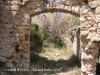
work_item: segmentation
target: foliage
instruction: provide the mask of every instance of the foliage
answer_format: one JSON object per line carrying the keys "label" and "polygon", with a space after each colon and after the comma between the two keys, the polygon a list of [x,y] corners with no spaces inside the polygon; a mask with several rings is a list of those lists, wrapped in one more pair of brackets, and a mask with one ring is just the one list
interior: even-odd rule
{"label": "foliage", "polygon": [[31,50],[32,50],[36,52],[40,52],[40,50],[42,46],[43,40],[42,36],[42,32],[40,30],[38,25],[34,23],[29,24],[31,25],[30,34],[30,38],[31,46]]}
{"label": "foliage", "polygon": [[69,15],[65,14],[67,15],[63,17],[64,16],[58,16],[58,15],[54,13],[52,17],[53,18],[49,18],[49,16],[44,16],[43,23],[42,27],[43,25],[43,30],[42,28],[43,31],[45,44],[50,45],[47,43],[51,43],[55,44],[56,47],[63,47],[65,45],[64,42],[63,38],[66,38],[66,35],[70,34],[69,33],[69,29],[70,29],[75,26],[78,25],[79,25],[80,21],[79,23],[79,17],[73,16],[74,15]]}
{"label": "foliage", "polygon": [[35,40],[40,40],[41,42],[42,38],[42,34],[40,30],[39,31],[39,26],[37,24],[33,23],[31,23],[31,24],[30,37],[30,41]]}
{"label": "foliage", "polygon": [[72,23],[71,21],[72,25],[71,23],[72,26],[79,25],[80,22],[79,17],[73,16],[71,18]]}
{"label": "foliage", "polygon": [[44,39],[45,43],[48,43],[46,44],[51,43],[53,44],[57,47],[63,47],[64,43],[64,42],[61,37],[62,36],[66,35],[66,31],[69,27],[68,24],[69,23],[64,20],[63,19],[62,17],[57,15],[57,14],[54,13],[53,17],[52,18],[52,19],[47,16],[44,17],[43,22],[43,26],[42,24],[43,28],[42,30],[43,30]]}
{"label": "foliage", "polygon": [[60,36],[48,33],[44,34],[44,45],[48,45],[53,44],[56,46],[54,47],[60,47],[58,48],[65,46],[65,44],[62,40]]}

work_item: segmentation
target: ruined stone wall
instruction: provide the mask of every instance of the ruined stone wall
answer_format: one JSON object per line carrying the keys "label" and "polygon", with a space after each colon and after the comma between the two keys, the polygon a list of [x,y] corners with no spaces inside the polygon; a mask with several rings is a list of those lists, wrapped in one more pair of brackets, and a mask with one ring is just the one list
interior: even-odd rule
{"label": "ruined stone wall", "polygon": [[100,1],[98,0],[62,0],[62,2],[49,2],[45,0],[7,0],[6,1],[2,3],[4,4],[2,10],[0,10],[1,17],[0,20],[0,61],[5,62],[6,62],[6,66],[11,67],[20,67],[29,68],[30,48],[30,41],[29,43],[30,37],[30,17],[31,17],[40,13],[45,12],[58,12],[58,11],[71,13],[72,14],[80,16],[80,20],[81,34],[80,38],[81,38],[82,61],[82,65],[81,69],[82,71],[82,75],[95,75],[96,58],[98,53],[98,49],[100,48],[99,42],[100,43],[100,5]]}
{"label": "ruined stone wall", "polygon": [[1,12],[0,10],[1,15],[0,22],[0,61],[5,62],[6,62],[6,66],[9,67],[20,67],[29,68],[30,49],[30,20],[31,22],[30,17],[43,12],[55,12],[60,10],[61,11],[65,12],[69,12],[73,14],[80,15],[78,14],[80,5],[76,4],[74,6],[64,3],[66,2],[61,2],[55,3],[57,2],[51,2],[49,3],[48,1],[44,0],[45,1],[37,0],[39,1],[35,0],[7,0],[4,2],[3,0],[3,6]]}
{"label": "ruined stone wall", "polygon": [[[19,9],[22,4],[23,6],[23,2],[18,1],[16,0],[12,0],[14,1],[10,1],[2,2],[3,5],[1,10],[0,11],[0,16],[1,14],[0,19],[0,61],[2,62],[6,62],[6,66],[9,67],[13,68],[14,67],[20,67],[29,68],[29,54],[30,56],[29,45],[30,45],[29,38],[30,30],[25,30],[28,29],[29,25],[28,27],[22,26],[21,21],[22,23],[21,19],[19,24],[18,25],[18,20],[15,21],[16,17],[16,13],[17,14]],[[25,35],[22,37],[20,36]],[[19,34],[20,33],[22,34]]]}
{"label": "ruined stone wall", "polygon": [[80,39],[81,37],[81,43],[82,57],[81,55],[82,63],[81,69],[82,71],[82,75],[97,75],[95,74],[96,66],[95,68],[96,64],[96,59],[98,52],[99,46],[100,48],[99,44],[100,40],[99,41],[100,37],[100,30],[99,32],[100,28],[99,30],[100,15],[99,8],[100,8],[99,4],[100,6],[100,1],[98,0],[93,0],[95,1],[89,0],[90,1],[86,4],[83,3],[83,5],[81,9],[80,10],[80,20],[81,34]]}

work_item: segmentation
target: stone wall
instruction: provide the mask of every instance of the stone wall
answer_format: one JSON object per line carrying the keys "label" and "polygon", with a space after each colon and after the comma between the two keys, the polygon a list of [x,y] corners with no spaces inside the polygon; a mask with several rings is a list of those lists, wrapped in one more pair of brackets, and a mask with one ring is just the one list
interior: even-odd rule
{"label": "stone wall", "polygon": [[82,56],[81,54],[82,64],[81,68],[82,72],[82,75],[97,75],[95,74],[96,66],[95,68],[96,64],[96,59],[98,52],[99,47],[100,49],[99,43],[100,45],[99,41],[100,42],[99,26],[100,18],[99,20],[100,16],[100,13],[98,9],[100,8],[99,5],[100,5],[100,1],[98,0],[93,0],[95,1],[89,0],[90,1],[86,4],[83,4],[82,8],[80,10],[80,20],[81,34],[80,39],[81,37],[81,44]]}
{"label": "stone wall", "polygon": [[[29,48],[30,50],[29,46],[30,44],[29,39],[30,35],[29,37],[30,31],[28,27],[30,26],[27,26],[27,28],[25,24],[24,27],[21,23],[23,21],[19,20],[20,21],[20,24],[16,18],[17,18],[16,15],[18,12],[19,8],[23,3],[24,2],[20,2],[16,0],[11,1],[2,2],[3,4],[2,9],[0,11],[1,16],[0,21],[0,61],[2,62],[6,62],[6,66],[9,67],[13,68],[14,67],[20,67],[29,68],[29,61],[30,55],[29,51],[30,53]],[[25,35],[24,36],[24,37],[21,36]],[[20,33],[22,34],[19,34]]]}
{"label": "stone wall", "polygon": [[99,12],[100,6],[100,1],[98,0],[63,0],[60,2],[49,2],[46,0],[5,0],[7,1],[3,2],[3,6],[2,10],[0,10],[1,17],[0,20],[0,61],[5,62],[7,67],[18,67],[29,68],[29,66],[30,44],[29,39],[30,41],[30,17],[31,17],[40,13],[45,12],[58,12],[58,11],[62,12],[66,12],[79,16],[80,14],[80,20],[81,34],[80,39],[81,37],[81,43],[82,57],[81,55],[82,61],[82,65],[81,69],[82,71],[82,75],[95,75],[96,58],[98,53],[98,49],[100,48],[99,42],[100,44],[100,10]]}

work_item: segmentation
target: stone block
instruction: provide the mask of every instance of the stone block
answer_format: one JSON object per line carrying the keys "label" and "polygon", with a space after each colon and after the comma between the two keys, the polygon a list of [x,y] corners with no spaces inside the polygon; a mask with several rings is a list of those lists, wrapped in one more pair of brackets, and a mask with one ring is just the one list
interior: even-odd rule
{"label": "stone block", "polygon": [[98,28],[100,28],[100,23],[98,23]]}
{"label": "stone block", "polygon": [[72,7],[70,6],[66,9],[69,11],[73,10],[72,9]]}
{"label": "stone block", "polygon": [[9,8],[12,10],[17,11],[19,9],[19,5],[13,5]]}
{"label": "stone block", "polygon": [[14,18],[17,13],[16,11],[15,11],[11,11],[13,16]]}
{"label": "stone block", "polygon": [[85,18],[84,17],[80,17],[80,21],[85,21]]}
{"label": "stone block", "polygon": [[65,9],[68,9],[68,6],[65,6]]}
{"label": "stone block", "polygon": [[65,6],[63,5],[61,5],[60,8],[64,9]]}
{"label": "stone block", "polygon": [[23,63],[23,68],[29,68],[30,67],[29,63]]}
{"label": "stone block", "polygon": [[22,3],[18,1],[17,1],[11,1],[12,6],[13,5],[18,5]]}
{"label": "stone block", "polygon": [[24,65],[21,64],[19,64],[15,67],[22,67]]}
{"label": "stone block", "polygon": [[95,12],[96,14],[100,14],[100,6],[96,8]]}
{"label": "stone block", "polygon": [[0,57],[0,61],[2,62],[6,62],[6,58],[4,57]]}
{"label": "stone block", "polygon": [[25,59],[25,62],[28,63],[30,62],[30,59]]}
{"label": "stone block", "polygon": [[87,19],[91,21],[93,19],[91,17],[87,17]]}
{"label": "stone block", "polygon": [[1,56],[6,57],[10,57],[12,54],[10,50],[10,49],[5,46],[3,47],[6,47],[2,49],[4,49],[0,54]]}
{"label": "stone block", "polygon": [[72,11],[75,11],[75,5],[72,5]]}
{"label": "stone block", "polygon": [[7,63],[6,66],[10,68],[14,68],[14,65],[11,63]]}
{"label": "stone block", "polygon": [[12,24],[6,24],[6,26],[8,29],[12,28]]}
{"label": "stone block", "polygon": [[79,13],[80,9],[80,7],[81,6],[77,5],[75,7],[75,12],[78,13]]}
{"label": "stone block", "polygon": [[83,4],[82,9],[88,9],[89,6],[88,5],[84,5]]}
{"label": "stone block", "polygon": [[96,22],[99,23],[100,21],[100,14],[98,15],[96,15]]}
{"label": "stone block", "polygon": [[30,54],[26,53],[24,53],[23,56],[23,58],[27,58],[26,59],[30,58]]}
{"label": "stone block", "polygon": [[100,6],[100,1],[91,1],[93,2],[89,2],[89,6],[92,8],[96,8],[96,7]]}
{"label": "stone block", "polygon": [[85,35],[84,36],[88,34],[90,32],[88,31],[81,31],[81,35]]}

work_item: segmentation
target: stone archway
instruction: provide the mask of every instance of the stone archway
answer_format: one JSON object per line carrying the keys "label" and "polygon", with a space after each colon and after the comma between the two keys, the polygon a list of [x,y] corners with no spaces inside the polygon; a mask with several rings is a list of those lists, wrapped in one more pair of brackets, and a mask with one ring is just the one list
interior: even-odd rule
{"label": "stone archway", "polygon": [[[100,30],[99,32],[100,24],[100,11],[99,13],[100,5],[100,1],[98,0],[93,0],[95,1],[90,0],[86,1],[88,0],[63,0],[60,2],[49,2],[46,0],[27,0],[19,1],[14,0],[10,1],[5,1],[4,6],[2,9],[2,11],[1,13],[5,16],[2,16],[0,24],[1,29],[0,38],[0,53],[3,53],[1,54],[0,55],[0,61],[5,62],[6,62],[8,67],[18,67],[29,68],[30,49],[30,44],[29,40],[30,36],[30,24],[29,26],[30,21],[30,17],[38,14],[44,12],[53,12],[57,11],[66,12],[80,16],[80,20],[81,36],[80,35],[81,41],[82,59],[82,68],[81,66],[82,71],[82,75],[95,75],[95,68],[96,64],[95,60],[96,56],[98,53],[100,39]],[[8,16],[9,14],[9,18]],[[17,66],[14,66],[15,65]]]}
{"label": "stone archway", "polygon": [[[19,46],[19,52],[20,52],[19,56],[24,54],[28,56],[30,53],[29,49],[30,47],[30,43],[29,45],[30,41],[29,43],[30,37],[30,21],[31,21],[30,19],[31,17],[40,13],[53,12],[59,12],[57,11],[63,12],[67,12],[73,14],[77,16],[79,16],[80,8],[78,7],[82,7],[81,6],[77,4],[78,5],[72,5],[74,6],[70,5],[66,6],[68,5],[63,5],[63,3],[59,2],[49,2],[51,3],[47,2],[47,3],[44,1],[28,1],[30,2],[26,2],[26,4],[19,7],[21,8],[18,10],[16,15],[15,16],[14,21],[13,19],[13,24],[17,26],[16,28],[17,32],[16,33],[16,37],[19,39],[17,43]],[[29,62],[28,64],[27,62],[27,67],[28,67]],[[73,8],[73,10],[70,9]],[[25,60],[24,57],[23,60]],[[26,66],[26,65],[24,66],[25,68]],[[63,6],[64,8],[61,7]],[[26,39],[28,40],[25,40]]]}

